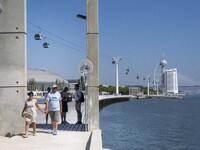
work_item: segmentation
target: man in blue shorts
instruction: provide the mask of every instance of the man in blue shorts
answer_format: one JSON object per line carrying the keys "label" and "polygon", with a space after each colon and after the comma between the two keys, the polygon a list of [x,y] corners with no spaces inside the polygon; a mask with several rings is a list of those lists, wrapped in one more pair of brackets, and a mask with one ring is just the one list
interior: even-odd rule
{"label": "man in blue shorts", "polygon": [[46,101],[46,114],[50,113],[52,128],[53,128],[52,133],[53,135],[57,135],[57,131],[59,119],[61,117],[59,117],[62,112],[62,103],[61,99],[62,99],[60,94],[61,93],[57,92],[57,86],[58,85],[54,84],[53,83],[52,90],[47,96]]}

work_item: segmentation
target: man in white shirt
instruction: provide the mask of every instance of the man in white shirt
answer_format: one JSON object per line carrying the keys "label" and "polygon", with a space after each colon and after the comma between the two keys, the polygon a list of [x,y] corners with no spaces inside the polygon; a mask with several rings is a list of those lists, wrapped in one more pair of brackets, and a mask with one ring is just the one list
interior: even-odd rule
{"label": "man in white shirt", "polygon": [[51,121],[52,127],[53,128],[52,133],[53,135],[57,135],[57,131],[59,119],[61,117],[59,117],[62,112],[62,103],[61,99],[62,99],[60,94],[61,93],[57,92],[57,85],[55,84],[53,84],[52,88],[52,92],[51,92],[47,95],[46,102],[46,115],[49,111],[51,117]]}

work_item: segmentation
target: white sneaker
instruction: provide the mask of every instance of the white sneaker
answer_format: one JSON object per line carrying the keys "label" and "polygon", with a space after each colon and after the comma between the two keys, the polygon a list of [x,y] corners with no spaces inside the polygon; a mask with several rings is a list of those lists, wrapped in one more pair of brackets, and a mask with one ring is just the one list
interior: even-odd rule
{"label": "white sneaker", "polygon": [[22,136],[25,138],[28,138],[28,134],[26,134]]}
{"label": "white sneaker", "polygon": [[57,130],[54,130],[54,131],[53,135],[57,135]]}
{"label": "white sneaker", "polygon": [[51,132],[51,134],[54,134],[54,128]]}

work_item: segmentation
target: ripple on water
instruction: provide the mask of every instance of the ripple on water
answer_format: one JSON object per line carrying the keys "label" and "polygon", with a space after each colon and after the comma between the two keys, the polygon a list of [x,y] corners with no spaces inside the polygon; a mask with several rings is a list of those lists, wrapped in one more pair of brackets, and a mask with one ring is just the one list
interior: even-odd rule
{"label": "ripple on water", "polygon": [[200,121],[199,117],[200,111],[200,97],[195,99],[190,97],[182,100],[158,100],[154,99],[148,100],[131,101],[120,103],[118,103],[108,106],[101,110],[100,115],[100,125],[102,130],[103,136],[103,143],[104,147],[109,148],[113,150],[126,150],[124,149],[137,150],[139,149],[144,150],[161,150],[159,149],[168,150],[189,150],[187,149],[196,150],[200,150]]}

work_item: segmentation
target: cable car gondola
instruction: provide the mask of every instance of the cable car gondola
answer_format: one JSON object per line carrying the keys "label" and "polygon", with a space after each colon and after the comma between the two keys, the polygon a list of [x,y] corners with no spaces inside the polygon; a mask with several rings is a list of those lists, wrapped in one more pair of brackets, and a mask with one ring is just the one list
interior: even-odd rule
{"label": "cable car gondola", "polygon": [[41,40],[42,39],[42,35],[38,33],[39,34],[35,34],[34,38],[36,39],[34,40]]}
{"label": "cable car gondola", "polygon": [[44,42],[43,44],[43,48],[49,48],[49,46],[50,46],[48,42]]}

